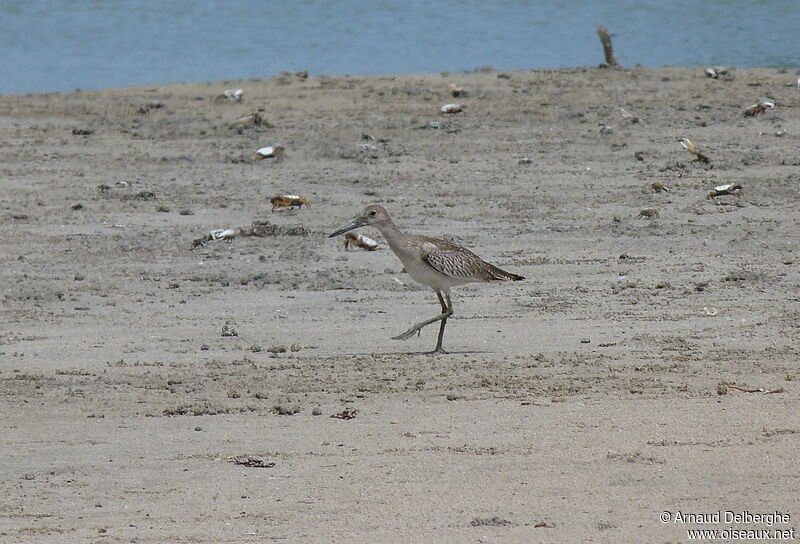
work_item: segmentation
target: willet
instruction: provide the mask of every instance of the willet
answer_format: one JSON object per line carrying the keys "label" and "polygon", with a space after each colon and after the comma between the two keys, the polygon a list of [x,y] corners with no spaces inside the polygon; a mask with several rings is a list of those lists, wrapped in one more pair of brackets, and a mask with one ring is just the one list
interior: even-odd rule
{"label": "willet", "polygon": [[373,226],[381,232],[391,249],[402,262],[406,270],[414,280],[433,289],[441,305],[442,311],[440,315],[416,324],[392,339],[405,340],[420,332],[423,327],[441,321],[436,347],[433,353],[443,353],[442,342],[447,319],[453,315],[453,308],[450,296],[450,288],[472,282],[485,282],[509,280],[518,281],[525,279],[521,276],[507,272],[485,261],[467,249],[443,240],[420,235],[406,234],[398,229],[384,208],[378,205],[369,205],[360,214],[344,227],[332,233],[329,237],[333,237],[366,225]]}

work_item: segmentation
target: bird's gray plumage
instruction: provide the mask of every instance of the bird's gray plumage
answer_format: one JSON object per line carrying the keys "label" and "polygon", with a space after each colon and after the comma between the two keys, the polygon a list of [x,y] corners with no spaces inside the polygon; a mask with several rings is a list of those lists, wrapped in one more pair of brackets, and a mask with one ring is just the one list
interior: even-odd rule
{"label": "bird's gray plumage", "polygon": [[348,224],[330,235],[335,236],[365,225],[375,226],[381,233],[390,247],[404,265],[408,274],[418,282],[431,287],[437,295],[442,307],[442,315],[417,324],[394,338],[399,339],[409,338],[426,326],[437,321],[441,321],[439,335],[435,352],[442,352],[442,340],[446,322],[453,312],[449,292],[451,287],[471,282],[512,281],[521,281],[523,277],[503,270],[485,261],[470,250],[444,240],[420,235],[404,234],[397,228],[384,208],[377,205],[366,206],[361,214]]}

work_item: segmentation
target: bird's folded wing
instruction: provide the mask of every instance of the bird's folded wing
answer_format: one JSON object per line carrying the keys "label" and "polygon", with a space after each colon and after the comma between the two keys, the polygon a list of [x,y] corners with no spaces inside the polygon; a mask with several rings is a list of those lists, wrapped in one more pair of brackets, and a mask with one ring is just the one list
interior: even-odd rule
{"label": "bird's folded wing", "polygon": [[481,281],[483,278],[483,269],[487,264],[476,255],[464,250],[436,250],[423,255],[422,260],[437,271],[447,276],[460,279]]}

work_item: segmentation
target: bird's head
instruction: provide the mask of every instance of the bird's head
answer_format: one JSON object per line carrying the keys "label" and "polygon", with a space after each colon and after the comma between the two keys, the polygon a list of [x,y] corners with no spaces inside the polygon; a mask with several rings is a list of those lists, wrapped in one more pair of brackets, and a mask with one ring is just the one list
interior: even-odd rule
{"label": "bird's head", "polygon": [[374,226],[379,228],[391,224],[391,221],[385,209],[379,205],[369,205],[363,209],[361,213],[354,218],[353,220],[343,227],[330,234],[329,237],[334,237],[345,233],[351,230],[364,226]]}

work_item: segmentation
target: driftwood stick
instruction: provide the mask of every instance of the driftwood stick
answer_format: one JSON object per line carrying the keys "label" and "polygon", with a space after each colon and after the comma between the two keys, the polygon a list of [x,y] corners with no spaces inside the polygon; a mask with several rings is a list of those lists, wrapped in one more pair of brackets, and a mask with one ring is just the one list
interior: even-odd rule
{"label": "driftwood stick", "polygon": [[612,66],[619,66],[614,56],[611,40],[609,33],[606,27],[600,25],[597,29],[597,33],[601,41],[603,48],[605,57],[605,61],[607,65]]}

